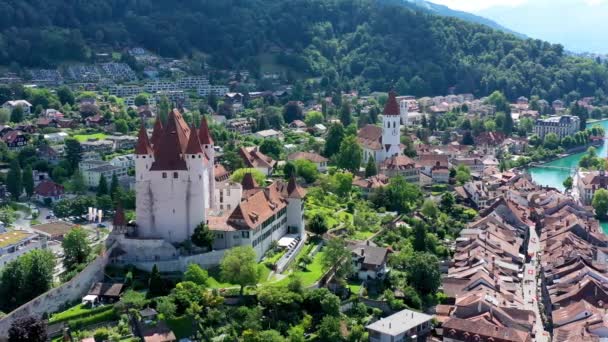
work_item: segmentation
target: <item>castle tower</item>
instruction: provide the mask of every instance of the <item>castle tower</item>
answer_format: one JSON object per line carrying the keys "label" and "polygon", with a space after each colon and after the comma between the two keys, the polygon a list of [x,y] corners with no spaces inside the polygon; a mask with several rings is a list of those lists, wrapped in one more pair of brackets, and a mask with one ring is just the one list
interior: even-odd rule
{"label": "castle tower", "polygon": [[206,222],[206,210],[209,206],[209,187],[208,166],[209,162],[204,152],[200,142],[199,137],[196,131],[193,128],[190,133],[187,147],[184,156],[186,161],[188,172],[188,182],[186,200],[186,233],[189,238],[192,234],[195,227],[202,222]]}
{"label": "castle tower", "polygon": [[163,126],[159,115],[157,115],[154,124],[152,136],[150,141],[152,145],[152,146],[156,146],[157,144],[160,140],[162,136],[163,132]]}
{"label": "castle tower", "polygon": [[382,124],[382,146],[383,150],[382,153],[383,159],[376,162],[381,162],[391,157],[400,153],[400,121],[401,121],[399,104],[397,103],[395,91],[390,91],[387,102],[384,109]]}
{"label": "castle tower", "polygon": [[208,195],[209,199],[207,202],[208,208],[216,209],[217,205],[215,198],[215,179],[214,172],[215,158],[214,142],[211,136],[206,118],[203,115],[198,132],[198,137],[202,146],[204,153],[208,160],[208,171],[207,169],[208,177]]}
{"label": "castle tower", "polygon": [[304,208],[304,199],[307,192],[298,185],[294,176],[292,175],[287,185],[287,199],[288,203],[287,208],[287,225],[289,228],[289,233],[296,233],[302,235],[305,233]]}
{"label": "castle tower", "polygon": [[149,140],[143,121],[138,134],[138,141],[135,150],[135,159],[136,197],[137,219],[137,224],[148,228],[153,225],[154,218],[151,209],[152,204],[151,193],[149,190],[150,184],[150,175],[148,171],[154,161],[154,152]]}

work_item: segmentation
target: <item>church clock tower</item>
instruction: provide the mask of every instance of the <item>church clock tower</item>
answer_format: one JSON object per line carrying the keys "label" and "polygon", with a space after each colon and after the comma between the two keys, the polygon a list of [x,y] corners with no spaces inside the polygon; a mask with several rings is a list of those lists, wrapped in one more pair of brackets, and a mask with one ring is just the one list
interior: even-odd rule
{"label": "church clock tower", "polygon": [[384,109],[382,125],[382,152],[383,158],[378,162],[381,162],[394,156],[400,154],[400,123],[401,119],[400,114],[400,109],[396,99],[396,93],[392,90],[389,94],[387,102]]}

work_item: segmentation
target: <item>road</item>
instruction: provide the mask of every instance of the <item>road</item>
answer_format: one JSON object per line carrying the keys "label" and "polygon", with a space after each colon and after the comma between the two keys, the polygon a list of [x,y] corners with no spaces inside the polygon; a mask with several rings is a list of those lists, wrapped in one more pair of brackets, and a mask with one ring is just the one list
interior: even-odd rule
{"label": "road", "polygon": [[535,315],[535,325],[533,328],[535,335],[534,341],[541,342],[549,342],[549,333],[544,330],[542,319],[538,305],[537,298],[540,298],[540,291],[537,291],[536,280],[536,275],[539,269],[537,261],[537,254],[541,249],[540,242],[535,229],[530,229],[530,238],[528,246],[528,255],[532,255],[531,261],[524,265],[524,270],[522,290],[525,303],[523,308],[525,309],[533,311]]}

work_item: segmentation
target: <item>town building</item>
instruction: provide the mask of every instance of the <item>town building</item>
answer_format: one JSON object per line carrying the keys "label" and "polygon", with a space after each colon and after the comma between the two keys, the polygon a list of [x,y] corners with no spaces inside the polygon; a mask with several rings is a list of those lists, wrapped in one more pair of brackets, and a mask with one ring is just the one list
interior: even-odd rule
{"label": "town building", "polygon": [[576,177],[576,193],[578,196],[578,198],[582,204],[587,206],[592,204],[593,197],[596,191],[600,189],[608,189],[608,176],[605,171],[579,171]]}
{"label": "town building", "polygon": [[1,136],[2,141],[6,144],[9,150],[13,151],[17,151],[27,146],[28,144],[28,137],[20,131],[16,130],[12,130]]}
{"label": "town building", "polygon": [[416,161],[404,155],[398,155],[385,160],[380,167],[380,172],[385,175],[391,178],[393,177],[400,176],[410,183],[418,184],[420,181],[420,165],[418,165]]}
{"label": "town building", "polygon": [[367,125],[361,128],[358,133],[357,139],[363,148],[363,161],[366,162],[372,157],[378,165],[393,156],[401,154],[402,147],[400,141],[401,130],[400,126],[401,122],[400,108],[397,102],[395,92],[391,91],[384,109],[382,120],[382,127],[371,125]]}
{"label": "town building", "polygon": [[240,147],[239,151],[240,157],[244,160],[245,166],[249,168],[253,168],[259,171],[266,176],[268,176],[272,174],[277,163],[275,160],[259,151],[258,145],[253,147]]}
{"label": "town building", "polygon": [[379,320],[366,326],[369,334],[369,342],[385,342],[408,341],[417,341],[429,334],[432,328],[432,324],[433,316],[407,309],[405,309],[385,318]]}
{"label": "town building", "polygon": [[2,106],[2,108],[4,108],[12,112],[15,108],[20,107],[23,111],[24,115],[30,115],[31,113],[32,104],[25,100],[16,100],[12,101],[6,101]]}
{"label": "town building", "polygon": [[352,260],[355,273],[358,279],[362,281],[377,279],[382,279],[388,274],[387,262],[390,251],[386,248],[374,246],[370,246],[369,242],[362,244],[353,244],[348,247],[352,254]]}
{"label": "town building", "polygon": [[535,124],[534,129],[534,134],[538,135],[542,139],[549,133],[555,133],[559,139],[563,139],[564,137],[573,135],[580,130],[580,118],[576,116],[566,115],[560,116],[552,116],[548,118],[544,119],[538,119]]}
{"label": "town building", "polygon": [[49,180],[40,182],[35,188],[34,191],[35,199],[40,202],[45,203],[53,203],[60,200],[64,197],[65,190],[63,186]]}
{"label": "town building", "polygon": [[85,183],[88,187],[93,188],[97,187],[102,176],[105,178],[108,184],[114,175],[120,179],[128,176],[128,171],[129,167],[121,166],[116,166],[108,162],[96,160],[88,160],[80,163],[83,176],[85,180]]}

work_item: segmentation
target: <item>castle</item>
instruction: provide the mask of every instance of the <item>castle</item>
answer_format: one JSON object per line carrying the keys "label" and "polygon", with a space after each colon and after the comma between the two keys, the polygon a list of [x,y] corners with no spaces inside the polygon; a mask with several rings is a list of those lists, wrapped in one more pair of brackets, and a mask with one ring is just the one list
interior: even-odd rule
{"label": "castle", "polygon": [[384,161],[400,154],[403,149],[400,142],[401,132],[400,123],[401,125],[401,118],[400,107],[396,99],[396,92],[390,91],[388,97],[383,113],[382,122],[382,127],[370,124],[366,125],[359,130],[357,138],[363,149],[363,161],[366,162],[372,157],[377,164],[380,164]]}
{"label": "castle", "polygon": [[176,245],[190,239],[197,224],[206,223],[215,235],[213,249],[224,249],[244,245],[253,246],[259,258],[269,249],[272,243],[287,234],[303,235],[304,231],[303,203],[305,192],[293,178],[288,182],[276,181],[267,186],[257,185],[250,173],[244,177],[242,184],[227,181],[217,182],[214,175],[215,153],[214,144],[206,120],[202,119],[199,129],[190,128],[177,109],[169,113],[166,125],[157,118],[150,138],[143,124],[139,131],[135,152],[136,196],[136,227],[131,237],[144,240],[162,240]]}

